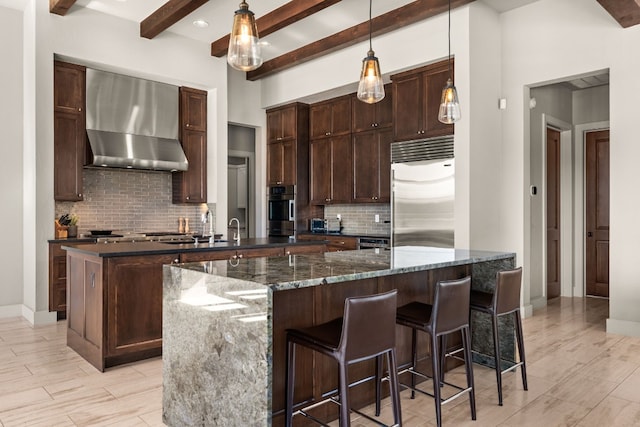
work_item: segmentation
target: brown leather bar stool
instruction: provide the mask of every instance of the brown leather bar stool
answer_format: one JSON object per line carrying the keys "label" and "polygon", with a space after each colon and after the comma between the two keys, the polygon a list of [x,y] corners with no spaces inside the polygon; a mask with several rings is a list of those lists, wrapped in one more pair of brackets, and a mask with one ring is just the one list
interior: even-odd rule
{"label": "brown leather bar stool", "polygon": [[[349,386],[348,379],[348,365],[381,356],[386,354],[390,380],[390,392],[393,405],[394,425],[402,426],[396,362],[395,337],[395,322],[397,302],[397,290],[381,294],[349,298],[345,299],[344,316],[326,323],[302,329],[287,329],[286,413],[286,427],[292,426],[295,373],[295,345],[301,345],[333,358],[339,365],[339,401],[334,398],[329,400],[340,404],[339,425],[343,427],[350,426]],[[314,417],[300,409],[296,412],[318,421]],[[372,419],[363,413],[359,414]],[[379,389],[376,384],[377,393]]]}
{"label": "brown leather bar stool", "polygon": [[[436,411],[437,425],[442,426],[441,405],[450,401],[468,392],[472,419],[476,421],[476,413],[474,383],[472,367],[469,319],[469,305],[471,278],[467,277],[459,280],[441,281],[436,284],[433,305],[417,302],[413,302],[398,308],[396,319],[398,324],[412,328],[412,367],[407,371],[412,374],[411,379],[412,399],[415,395],[415,391],[434,397]],[[463,388],[445,382],[443,373],[445,352],[444,337],[448,334],[461,331],[467,381],[467,387]],[[430,338],[433,387],[433,395],[415,387],[415,376],[430,378],[416,370],[417,360],[416,335],[417,330],[426,332]],[[440,385],[446,384],[458,390],[455,394],[443,400]]]}
{"label": "brown leather bar stool", "polygon": [[[520,365],[524,390],[528,390],[526,374],[526,368],[521,316],[520,311],[520,299],[522,272],[522,267],[512,270],[499,271],[496,276],[496,282],[494,294],[480,291],[471,291],[470,309],[491,315],[494,350],[494,361],[497,381],[499,405],[503,406],[502,381],[502,374],[516,369]],[[520,362],[502,370],[500,360],[501,360],[498,327],[498,317],[513,314],[515,318],[515,329]]]}

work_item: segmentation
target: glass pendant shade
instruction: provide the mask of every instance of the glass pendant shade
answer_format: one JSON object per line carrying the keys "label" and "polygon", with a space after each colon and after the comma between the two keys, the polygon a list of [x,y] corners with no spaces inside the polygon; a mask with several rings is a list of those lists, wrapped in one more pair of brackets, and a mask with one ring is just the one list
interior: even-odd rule
{"label": "glass pendant shade", "polygon": [[381,101],[385,96],[384,85],[379,65],[378,58],[373,55],[375,55],[374,51],[369,50],[366,58],[363,59],[362,70],[357,93],[357,98],[364,102],[372,104]]}
{"label": "glass pendant shade", "polygon": [[244,1],[239,5],[240,9],[235,12],[227,56],[227,61],[232,67],[241,71],[249,71],[254,70],[261,66],[263,62],[256,23],[254,15],[248,8],[248,4]]}
{"label": "glass pendant shade", "polygon": [[456,89],[451,79],[449,78],[446,85],[443,90],[442,94],[441,103],[439,109],[438,120],[443,123],[448,124],[452,124],[460,120],[461,116],[460,106]]}

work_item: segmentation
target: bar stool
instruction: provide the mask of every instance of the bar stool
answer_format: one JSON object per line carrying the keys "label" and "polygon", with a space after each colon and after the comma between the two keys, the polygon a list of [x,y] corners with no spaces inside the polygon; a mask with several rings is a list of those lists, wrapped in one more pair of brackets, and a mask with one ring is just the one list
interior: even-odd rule
{"label": "bar stool", "polygon": [[[411,367],[407,372],[411,373],[412,399],[415,395],[415,391],[434,397],[436,411],[437,425],[442,426],[441,405],[450,401],[468,392],[472,419],[476,420],[475,396],[471,354],[471,345],[469,325],[469,305],[471,278],[467,277],[459,280],[441,281],[436,284],[433,305],[416,302],[412,302],[397,309],[396,321],[399,324],[412,328],[412,360]],[[467,382],[467,388],[444,382],[445,335],[461,330]],[[417,361],[416,334],[418,330],[425,332],[430,336],[433,395],[415,387],[415,376],[430,378],[416,370]],[[458,390],[455,394],[443,400],[440,388],[444,383]]]}
{"label": "bar stool", "polygon": [[[499,271],[496,276],[496,282],[494,294],[480,291],[471,291],[470,309],[491,315],[494,350],[494,360],[498,389],[499,405],[503,406],[502,381],[502,373],[517,369],[520,365],[524,390],[528,390],[526,374],[526,368],[520,307],[520,299],[522,272],[522,266],[516,269]],[[498,327],[498,317],[514,313],[515,317],[515,329],[520,362],[504,370],[501,369],[501,363]]]}
{"label": "bar stool", "polygon": [[[382,355],[386,354],[388,368],[390,375],[390,391],[393,407],[394,425],[402,426],[396,362],[395,337],[395,322],[397,302],[397,290],[381,294],[346,298],[343,317],[326,323],[302,329],[287,329],[286,413],[286,427],[292,426],[295,373],[295,345],[301,345],[333,358],[339,365],[339,402],[335,397],[328,399],[340,405],[339,426],[350,427],[350,419],[348,371],[348,365],[376,357],[378,362]],[[301,409],[296,412],[318,421]],[[379,387],[376,383],[377,400],[379,400]],[[368,418],[373,419],[366,415],[358,412]]]}

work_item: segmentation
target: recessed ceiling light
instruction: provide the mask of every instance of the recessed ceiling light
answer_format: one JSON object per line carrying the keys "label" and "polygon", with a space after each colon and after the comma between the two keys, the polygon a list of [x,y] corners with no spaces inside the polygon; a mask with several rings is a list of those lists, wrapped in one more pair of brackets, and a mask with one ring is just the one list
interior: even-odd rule
{"label": "recessed ceiling light", "polygon": [[206,28],[210,25],[209,24],[207,21],[200,19],[193,21],[193,25],[199,28]]}

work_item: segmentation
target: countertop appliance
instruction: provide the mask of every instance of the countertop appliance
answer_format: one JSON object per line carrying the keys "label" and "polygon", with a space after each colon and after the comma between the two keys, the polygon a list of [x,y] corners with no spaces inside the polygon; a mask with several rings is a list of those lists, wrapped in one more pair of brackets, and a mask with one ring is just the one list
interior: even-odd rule
{"label": "countertop appliance", "polygon": [[309,228],[312,233],[326,233],[327,231],[327,220],[323,218],[314,218],[310,220],[310,226]]}
{"label": "countertop appliance", "polygon": [[268,188],[268,236],[289,236],[291,237],[295,235],[295,222],[296,218],[295,205],[295,197],[296,193],[295,186],[290,185],[284,186],[272,186]]}
{"label": "countertop appliance", "polygon": [[450,248],[454,247],[455,164],[453,156],[453,136],[429,138],[423,141],[401,142],[392,144],[391,186],[392,191],[391,202],[391,246],[428,246]]}

